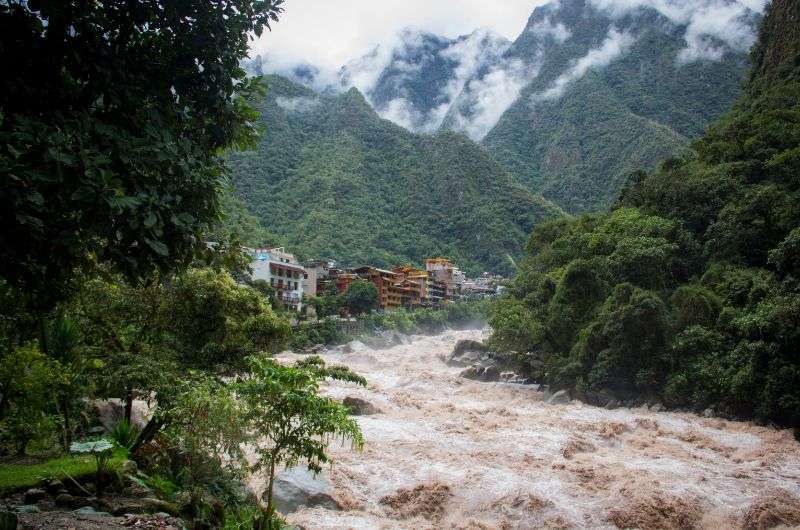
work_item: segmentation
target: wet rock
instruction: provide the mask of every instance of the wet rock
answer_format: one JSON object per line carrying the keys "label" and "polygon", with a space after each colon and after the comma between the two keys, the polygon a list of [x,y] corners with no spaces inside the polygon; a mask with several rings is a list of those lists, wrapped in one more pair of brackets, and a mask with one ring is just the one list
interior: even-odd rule
{"label": "wet rock", "polygon": [[354,340],[347,343],[342,346],[342,352],[347,354],[362,351],[366,348],[364,343],[358,340]]}
{"label": "wet rock", "polygon": [[491,356],[488,347],[484,344],[480,342],[472,340],[459,340],[456,344],[452,353],[446,358],[445,363],[449,366],[469,366],[479,362],[488,360]]}
{"label": "wet rock", "polygon": [[608,410],[613,410],[620,407],[620,402],[617,400],[612,398],[605,404],[604,408]]}
{"label": "wet rock", "polygon": [[650,411],[656,412],[660,412],[665,410],[665,408],[663,404],[659,403],[654,404],[650,406]]}
{"label": "wet rock", "polygon": [[459,376],[469,379],[482,382],[495,382],[500,381],[500,370],[494,366],[488,366],[474,365],[460,372]]}
{"label": "wet rock", "polygon": [[24,500],[25,504],[34,504],[47,496],[47,492],[45,490],[37,488],[31,488],[24,493]]}
{"label": "wet rock", "polygon": [[345,397],[342,404],[349,409],[352,415],[371,415],[381,413],[381,410],[376,407],[369,402],[361,398],[355,397]]}
{"label": "wet rock", "polygon": [[110,517],[112,516],[109,512],[97,511],[94,507],[90,506],[86,506],[78,509],[73,512],[78,515],[86,515],[102,517]]}
{"label": "wet rock", "polygon": [[46,483],[45,490],[50,494],[56,494],[60,492],[60,490],[64,490],[64,484],[59,480],[55,479]]}
{"label": "wet rock", "polygon": [[55,496],[55,501],[56,505],[64,507],[74,507],[83,501],[80,497],[74,496],[68,493],[62,493]]}
{"label": "wet rock", "polygon": [[16,506],[15,510],[17,513],[28,514],[40,513],[41,511],[39,507],[35,505],[31,504],[24,505]]}
{"label": "wet rock", "polygon": [[146,511],[153,513],[158,512],[165,512],[174,515],[178,515],[178,510],[176,506],[166,501],[160,499],[152,498],[144,498],[140,500],[144,504]]}
{"label": "wet rock", "polygon": [[113,503],[103,504],[102,508],[110,512],[116,516],[120,516],[134,514],[139,514],[147,512],[146,506],[143,502],[136,500],[130,500],[114,504]]}
{"label": "wet rock", "polygon": [[706,418],[713,418],[714,416],[714,410],[711,408],[707,408],[702,412],[702,416]]}
{"label": "wet rock", "polygon": [[307,469],[296,467],[285,471],[276,478],[273,491],[273,500],[278,511],[285,515],[295,512],[300,506],[313,507],[319,506],[332,510],[340,510],[341,506],[333,497],[333,488],[330,482],[321,474],[315,476]]}
{"label": "wet rock", "polygon": [[530,381],[528,379],[512,371],[506,371],[500,373],[499,380],[506,383],[515,384],[526,384]]}
{"label": "wet rock", "polygon": [[564,390],[560,390],[551,396],[547,399],[546,403],[550,405],[565,404],[569,404],[571,401],[568,391]]}

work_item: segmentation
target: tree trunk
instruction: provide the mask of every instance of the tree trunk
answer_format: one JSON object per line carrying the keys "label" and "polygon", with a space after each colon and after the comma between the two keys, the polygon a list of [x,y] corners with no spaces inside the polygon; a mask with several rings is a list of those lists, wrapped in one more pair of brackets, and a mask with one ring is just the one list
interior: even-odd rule
{"label": "tree trunk", "polygon": [[72,439],[72,435],[70,421],[70,410],[68,397],[62,396],[60,399],[63,418],[63,443],[65,452],[69,452]]}
{"label": "tree trunk", "polygon": [[155,414],[140,432],[131,447],[130,452],[132,455],[144,444],[152,440],[157,433],[163,426],[167,420],[157,420]]}
{"label": "tree trunk", "polygon": [[275,457],[273,456],[270,462],[269,477],[267,491],[267,520],[270,524],[271,528],[271,522],[274,511],[273,502],[273,490],[275,470]]}
{"label": "tree trunk", "polygon": [[129,423],[131,423],[132,410],[133,402],[133,389],[130,383],[126,387],[125,400],[124,419]]}
{"label": "tree trunk", "polygon": [[47,333],[46,317],[42,315],[38,319],[39,343],[41,351],[46,355],[49,355],[49,350],[48,346]]}

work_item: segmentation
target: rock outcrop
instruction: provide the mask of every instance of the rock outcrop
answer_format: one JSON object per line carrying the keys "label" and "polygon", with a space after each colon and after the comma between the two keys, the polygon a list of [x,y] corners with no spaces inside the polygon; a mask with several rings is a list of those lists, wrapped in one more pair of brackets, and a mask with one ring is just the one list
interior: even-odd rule
{"label": "rock outcrop", "polygon": [[301,467],[295,467],[281,473],[275,480],[273,491],[273,501],[277,510],[284,515],[295,512],[300,506],[313,507],[320,506],[330,510],[340,510],[341,506],[333,497],[333,488],[330,482],[321,474],[315,475],[311,472]]}
{"label": "rock outcrop", "polygon": [[349,409],[352,415],[371,415],[380,413],[382,411],[366,400],[361,398],[348,396],[344,398],[343,405]]}

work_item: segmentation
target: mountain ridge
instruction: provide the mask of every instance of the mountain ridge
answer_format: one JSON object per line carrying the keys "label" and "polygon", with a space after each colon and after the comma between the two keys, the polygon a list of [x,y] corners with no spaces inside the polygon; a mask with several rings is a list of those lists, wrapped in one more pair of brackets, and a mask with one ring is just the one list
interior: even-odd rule
{"label": "mountain ridge", "polygon": [[510,273],[513,268],[507,257],[518,257],[527,233],[538,222],[564,214],[561,209],[529,191],[489,155],[488,151],[457,132],[443,131],[433,135],[417,135],[379,116],[355,87],[339,95],[320,94],[278,75],[265,76],[269,92],[259,108],[265,130],[255,150],[230,154],[229,161],[238,195],[269,230],[303,258],[333,258],[345,265],[372,264],[382,266],[417,262],[435,254],[451,257],[472,273],[490,271]]}

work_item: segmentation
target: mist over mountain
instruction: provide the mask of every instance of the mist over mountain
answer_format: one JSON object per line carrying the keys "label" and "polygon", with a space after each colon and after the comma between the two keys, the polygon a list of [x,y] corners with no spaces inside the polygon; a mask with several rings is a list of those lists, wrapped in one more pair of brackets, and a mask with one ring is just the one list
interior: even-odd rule
{"label": "mist over mountain", "polygon": [[402,263],[419,263],[428,256],[439,255],[453,258],[468,271],[476,273],[488,270],[510,274],[513,270],[511,259],[519,256],[528,233],[538,223],[564,214],[562,210],[525,187],[483,148],[458,132],[442,131],[432,135],[416,134],[380,117],[356,88],[337,94],[316,92],[279,75],[265,76],[269,90],[259,109],[264,131],[255,150],[231,153],[229,161],[238,194],[248,207],[277,238],[303,258],[332,258],[345,265],[369,264],[386,267]]}
{"label": "mist over mountain", "polygon": [[652,169],[658,160],[678,154],[733,102],[749,69],[748,53],[765,0],[558,0],[536,8],[518,38],[512,43],[484,28],[453,40],[410,28],[342,67],[335,81],[322,82],[309,64],[283,73],[295,81],[333,91],[357,87],[381,116],[415,132],[431,133],[442,128],[462,132],[482,144],[525,185],[574,213],[607,208],[633,169]]}

